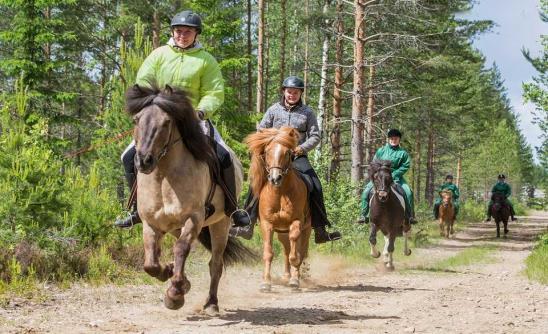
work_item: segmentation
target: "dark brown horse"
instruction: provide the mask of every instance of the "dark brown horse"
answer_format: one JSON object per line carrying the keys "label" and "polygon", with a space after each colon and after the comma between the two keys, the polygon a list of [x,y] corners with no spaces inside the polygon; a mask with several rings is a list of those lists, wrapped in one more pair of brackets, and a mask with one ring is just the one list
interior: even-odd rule
{"label": "dark brown horse", "polygon": [[253,193],[259,196],[259,216],[263,246],[264,273],[261,291],[271,291],[271,265],[273,257],[272,246],[273,233],[276,232],[284,248],[285,262],[285,278],[289,280],[289,287],[298,288],[301,275],[301,267],[303,260],[307,257],[311,227],[306,185],[292,166],[292,151],[297,145],[299,137],[298,131],[289,127],[263,129],[256,133],[250,135],[246,138],[252,157],[250,176]]}
{"label": "dark brown horse", "polygon": [[[183,306],[190,284],[185,273],[185,263],[191,251],[191,246],[195,240],[199,240],[212,254],[209,266],[211,279],[208,297],[203,309],[209,314],[218,314],[217,289],[224,265],[244,260],[252,257],[253,253],[229,235],[230,219],[224,213],[224,193],[212,178],[208,166],[215,158],[213,151],[201,129],[198,118],[186,94],[182,91],[167,87],[161,90],[156,88],[146,88],[135,85],[126,92],[126,109],[133,117],[135,125],[134,134],[136,145],[136,155],[138,212],[143,221],[143,233],[145,258],[144,271],[163,282],[171,278],[171,283],[166,292],[164,299],[165,306],[170,309],[177,309]],[[178,238],[173,247],[174,263],[166,264],[160,262],[162,239],[167,232]],[[242,181],[242,166],[231,151],[236,168],[237,191],[240,192]],[[205,206],[209,198],[216,209],[215,213],[206,219]]]}
{"label": "dark brown horse", "polygon": [[511,211],[510,207],[506,204],[506,196],[502,193],[496,192],[492,194],[492,199],[493,203],[491,207],[491,214],[495,221],[497,229],[497,238],[500,238],[500,223],[502,222],[504,225],[504,238],[506,238],[508,231],[509,233],[508,226],[508,220],[511,215]]}
{"label": "dark brown horse", "polygon": [[391,173],[391,161],[385,160],[374,160],[369,167],[369,174],[374,186],[370,201],[370,214],[371,228],[369,240],[371,247],[371,255],[376,258],[380,257],[380,253],[376,247],[377,240],[376,236],[378,228],[384,233],[385,243],[383,254],[386,268],[390,270],[394,270],[393,259],[394,244],[397,236],[404,236],[404,253],[407,257],[412,252],[408,247],[408,241],[410,233],[410,226],[405,223],[405,205],[402,198],[400,199],[393,188],[394,185]]}

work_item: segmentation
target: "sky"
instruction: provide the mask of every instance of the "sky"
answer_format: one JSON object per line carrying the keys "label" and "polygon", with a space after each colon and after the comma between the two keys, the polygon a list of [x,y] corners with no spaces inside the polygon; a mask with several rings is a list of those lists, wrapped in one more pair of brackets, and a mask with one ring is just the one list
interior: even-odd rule
{"label": "sky", "polygon": [[542,22],[539,16],[539,0],[479,0],[470,11],[459,16],[463,18],[474,20],[479,19],[488,19],[493,21],[497,24],[492,30],[481,35],[473,41],[473,45],[481,51],[486,58],[486,64],[490,67],[495,62],[500,71],[510,100],[514,111],[518,116],[522,133],[533,149],[541,144],[540,136],[541,132],[540,128],[532,122],[533,117],[534,105],[524,103],[522,96],[522,83],[531,81],[537,73],[530,63],[524,58],[521,52],[522,48],[530,50],[532,56],[537,56],[541,54],[540,34],[548,34],[548,24]]}

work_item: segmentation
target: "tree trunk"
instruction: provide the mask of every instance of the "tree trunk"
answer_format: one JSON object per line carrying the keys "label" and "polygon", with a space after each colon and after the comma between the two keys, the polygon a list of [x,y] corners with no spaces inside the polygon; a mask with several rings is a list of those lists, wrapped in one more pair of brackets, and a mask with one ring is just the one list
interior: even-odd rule
{"label": "tree trunk", "polygon": [[[317,160],[320,156],[321,152],[321,148],[323,147],[326,130],[324,129],[325,125],[327,104],[327,91],[328,87],[327,80],[328,60],[329,42],[329,34],[325,34],[324,37],[322,51],[322,65],[321,72],[320,91],[318,103],[318,127],[322,138],[318,147],[316,158]],[[326,0],[323,7],[323,14],[327,17],[330,1],[331,0]],[[329,18],[324,21],[325,25],[325,29],[329,29],[330,22]]]}
{"label": "tree trunk", "polygon": [[434,177],[434,171],[433,167],[434,157],[434,139],[433,132],[430,128],[428,135],[428,140],[427,163],[427,171],[425,189],[425,197],[429,204],[429,205],[433,205]]}
{"label": "tree trunk", "polygon": [[251,6],[252,8],[251,0],[248,0],[247,5],[247,53],[249,60],[247,67],[247,109],[250,114],[252,110],[253,89],[252,84],[252,72],[253,64],[250,59],[253,59],[252,50],[251,22]]}
{"label": "tree trunk", "polygon": [[287,32],[286,5],[286,0],[281,0],[281,17],[282,21],[280,43],[280,79],[279,84],[281,85],[285,77],[285,71],[286,49]]}
{"label": "tree trunk", "polygon": [[344,32],[343,19],[343,5],[342,0],[337,0],[336,13],[337,11],[337,19],[336,26],[337,36],[335,46],[335,77],[333,97],[333,122],[330,139],[331,145],[331,153],[330,176],[331,178],[339,171],[341,156],[341,130],[340,126],[341,112],[341,104],[342,100],[341,93],[341,88],[343,84],[343,69],[341,65],[342,63],[343,42],[342,37]]}
{"label": "tree trunk", "polygon": [[[270,34],[268,28],[268,22],[267,17],[265,14],[264,27],[264,72],[263,70],[264,76],[263,111],[265,113],[268,107],[267,103],[269,90],[270,79],[270,49],[269,45],[270,41]],[[269,4],[267,1],[265,4],[265,13],[268,12]]]}
{"label": "tree trunk", "polygon": [[[305,23],[304,58],[303,78],[305,89],[302,96],[302,100],[305,104],[307,100],[307,90],[306,88],[308,84],[308,76],[309,68],[308,70],[309,54],[309,0],[305,0],[304,4],[305,8]],[[296,56],[296,51],[295,54]]]}
{"label": "tree trunk", "polygon": [[363,3],[359,0],[354,0],[355,14],[354,43],[353,85],[352,113],[351,150],[351,181],[355,183],[360,183],[363,177],[363,169],[362,165],[363,161],[363,108],[363,67],[364,45],[364,29],[363,24],[365,13],[365,9]]}
{"label": "tree trunk", "polygon": [[152,32],[152,44],[154,49],[160,47],[160,41],[161,25],[158,11],[156,8],[153,13]]}
{"label": "tree trunk", "polygon": [[374,117],[375,107],[374,88],[373,88],[375,77],[375,67],[370,65],[369,72],[369,84],[368,95],[367,118],[367,125],[365,145],[367,146],[366,153],[366,162],[370,163],[373,158],[375,153],[375,149],[376,145],[374,145],[375,136],[374,135]]}
{"label": "tree trunk", "polygon": [[413,165],[414,167],[414,179],[416,180],[416,184],[413,190],[415,195],[414,198],[417,203],[421,201],[420,197],[421,193],[420,194],[421,188],[421,132],[419,128],[416,133],[415,144],[415,157]]}
{"label": "tree trunk", "polygon": [[258,39],[257,62],[258,60],[257,69],[257,84],[256,91],[257,89],[256,104],[256,113],[263,113],[263,98],[264,94],[263,89],[263,65],[264,27],[265,29],[264,20],[264,0],[258,0]]}
{"label": "tree trunk", "polygon": [[456,183],[455,183],[457,187],[460,187],[461,180],[462,174],[462,157],[459,156],[457,160],[457,168]]}

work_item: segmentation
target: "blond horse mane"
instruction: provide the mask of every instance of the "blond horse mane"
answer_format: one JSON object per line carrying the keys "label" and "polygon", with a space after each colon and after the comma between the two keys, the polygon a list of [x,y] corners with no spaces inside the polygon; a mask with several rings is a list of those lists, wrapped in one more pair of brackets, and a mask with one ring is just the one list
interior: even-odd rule
{"label": "blond horse mane", "polygon": [[255,196],[259,196],[260,192],[267,181],[266,169],[264,165],[264,156],[266,147],[271,143],[277,143],[292,150],[298,145],[299,135],[298,131],[290,127],[283,127],[279,129],[272,128],[262,129],[257,132],[246,137],[245,141],[248,146],[252,156],[251,158],[250,177],[250,185]]}

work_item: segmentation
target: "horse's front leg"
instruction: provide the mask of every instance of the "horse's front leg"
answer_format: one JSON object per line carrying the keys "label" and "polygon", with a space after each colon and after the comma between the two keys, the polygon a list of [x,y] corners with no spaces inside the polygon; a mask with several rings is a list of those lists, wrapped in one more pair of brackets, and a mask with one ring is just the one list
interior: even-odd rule
{"label": "horse's front leg", "polygon": [[495,220],[496,224],[496,237],[499,238],[500,238],[500,222],[497,220]]}
{"label": "horse's front leg", "polygon": [[270,292],[272,283],[271,280],[271,265],[273,258],[272,244],[273,232],[273,225],[269,222],[261,218],[260,222],[262,238],[263,238],[263,259],[264,263],[263,280],[262,284],[260,286],[260,290],[264,292]]}
{"label": "horse's front leg", "polygon": [[383,252],[385,265],[387,269],[392,270],[394,269],[393,260],[393,256],[395,240],[395,236],[393,234],[389,234],[389,236],[384,236],[385,241],[384,250]]}
{"label": "horse's front leg", "polygon": [[143,224],[143,230],[144,250],[145,254],[144,269],[150,276],[154,277],[163,282],[167,281],[173,274],[173,264],[166,265],[162,265],[159,260],[161,252],[161,240],[163,239],[164,233],[155,229],[145,222]]}
{"label": "horse's front leg", "polygon": [[508,221],[507,219],[503,221],[504,227],[504,236],[502,237],[506,238],[507,236],[508,231],[509,233],[508,226]]}
{"label": "horse's front leg", "polygon": [[404,242],[404,255],[407,256],[411,255],[412,252],[410,248],[409,247],[409,239],[411,235],[411,230],[407,231],[405,231],[403,232]]}
{"label": "horse's front leg", "polygon": [[187,219],[181,231],[180,237],[177,240],[173,248],[175,260],[172,279],[170,287],[167,289],[164,301],[165,306],[170,309],[178,309],[184,305],[184,296],[190,289],[190,283],[184,273],[185,264],[191,248],[192,242],[196,239],[202,225],[203,217],[198,217],[196,214]]}
{"label": "horse's front leg", "polygon": [[230,218],[224,218],[223,221],[209,225],[209,229],[211,238],[211,258],[209,263],[210,275],[210,285],[209,294],[204,307],[204,311],[208,314],[212,316],[218,315],[219,311],[217,294],[219,282],[222,275],[224,262],[223,261],[223,256],[227,245],[228,237],[228,233],[230,226]]}
{"label": "horse's front leg", "polygon": [[277,233],[278,240],[279,240],[283,247],[284,257],[284,273],[283,278],[285,281],[289,281],[290,277],[290,270],[291,266],[289,260],[290,248],[290,244],[289,237],[288,233]]}
{"label": "horse's front leg", "polygon": [[372,257],[377,258],[379,258],[381,254],[379,250],[376,248],[377,240],[376,236],[377,232],[377,226],[373,223],[371,223],[371,227],[370,232],[369,241],[371,249],[370,253]]}
{"label": "horse's front leg", "polygon": [[300,270],[300,266],[302,262],[303,258],[301,251],[299,247],[299,239],[302,235],[301,230],[301,220],[295,220],[291,223],[289,232],[290,248],[289,263],[290,261],[291,267],[289,286],[295,288],[299,288]]}
{"label": "horse's front leg", "polygon": [[440,236],[444,237],[444,223],[442,214],[440,212],[439,224],[440,232]]}

